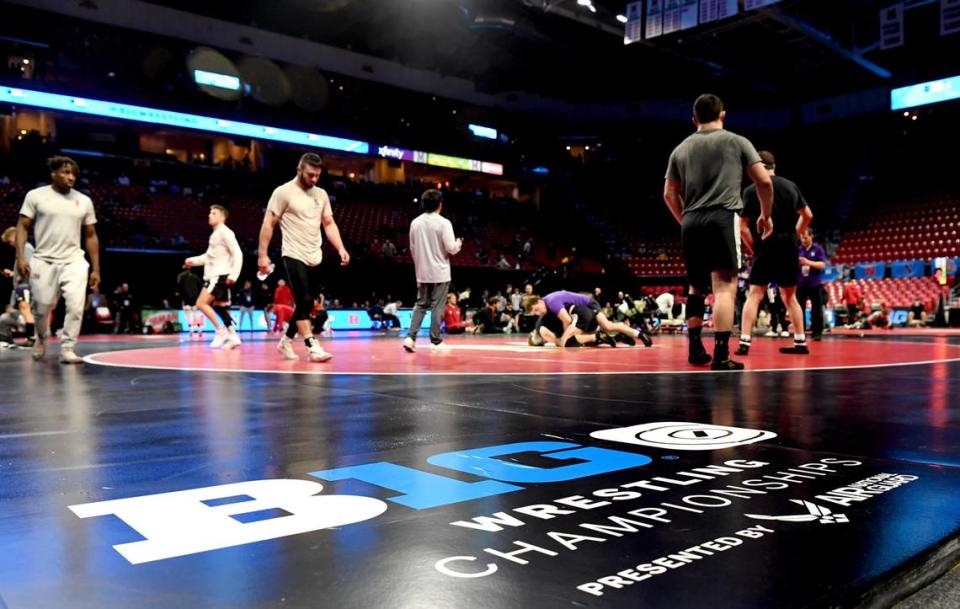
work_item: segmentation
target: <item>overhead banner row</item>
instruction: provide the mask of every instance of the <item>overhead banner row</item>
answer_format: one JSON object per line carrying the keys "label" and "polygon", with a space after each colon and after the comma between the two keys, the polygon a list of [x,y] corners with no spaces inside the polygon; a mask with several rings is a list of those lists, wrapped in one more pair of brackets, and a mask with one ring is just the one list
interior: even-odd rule
{"label": "overhead banner row", "polygon": [[[650,39],[695,27],[699,25],[721,20],[739,14],[739,0],[649,0],[627,4],[624,43],[629,44],[645,39]],[[782,0],[744,0],[744,10],[750,11],[780,2]]]}

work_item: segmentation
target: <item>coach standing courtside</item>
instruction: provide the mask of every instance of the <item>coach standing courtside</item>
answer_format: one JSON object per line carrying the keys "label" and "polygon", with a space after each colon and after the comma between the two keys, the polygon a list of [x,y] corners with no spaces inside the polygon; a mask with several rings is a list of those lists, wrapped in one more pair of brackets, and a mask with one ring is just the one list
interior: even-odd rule
{"label": "coach standing courtside", "polygon": [[690,344],[688,360],[692,365],[704,365],[712,361],[704,348],[701,336],[706,292],[712,287],[715,298],[714,310],[715,346],[711,367],[715,370],[741,370],[744,365],[730,359],[728,344],[733,324],[738,269],[741,261],[740,244],[741,181],[744,169],[756,185],[761,204],[761,214],[757,221],[762,238],[768,238],[772,232],[773,187],[771,179],[753,145],[745,138],[723,129],[726,113],[722,101],[716,95],[704,94],[695,100],[693,121],[698,131],[685,139],[670,155],[664,189],[664,200],[681,227],[682,248],[690,284],[687,311]]}

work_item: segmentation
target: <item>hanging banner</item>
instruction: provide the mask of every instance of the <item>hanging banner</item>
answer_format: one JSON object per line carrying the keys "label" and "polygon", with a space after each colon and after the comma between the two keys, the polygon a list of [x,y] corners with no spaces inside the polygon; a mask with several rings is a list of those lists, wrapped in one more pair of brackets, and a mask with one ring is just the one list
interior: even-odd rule
{"label": "hanging banner", "polygon": [[880,16],[881,28],[881,49],[887,49],[898,47],[902,45],[904,40],[904,5],[901,3],[881,10]]}
{"label": "hanging banner", "polygon": [[699,22],[698,19],[698,0],[681,0],[680,17],[680,29],[683,30],[689,29],[697,26]]}
{"label": "hanging banner", "polygon": [[941,0],[941,13],[940,32],[941,36],[950,34],[960,32],[960,0]]}
{"label": "hanging banner", "polygon": [[645,26],[645,38],[649,39],[661,36],[663,33],[663,0],[647,0],[647,12]]}
{"label": "hanging banner", "polygon": [[738,10],[738,0],[701,0],[699,7],[699,23],[702,24],[711,22],[726,18],[737,14]]}
{"label": "hanging banner", "polygon": [[642,40],[643,36],[643,22],[642,18],[643,14],[643,1],[639,1],[627,4],[626,9],[626,13],[627,21],[625,25],[624,44],[631,44]]}
{"label": "hanging banner", "polygon": [[768,6],[780,2],[780,0],[744,0],[744,10],[747,11],[756,9]]}
{"label": "hanging banner", "polygon": [[663,25],[663,35],[671,34],[680,30],[680,20],[681,0],[664,0]]}

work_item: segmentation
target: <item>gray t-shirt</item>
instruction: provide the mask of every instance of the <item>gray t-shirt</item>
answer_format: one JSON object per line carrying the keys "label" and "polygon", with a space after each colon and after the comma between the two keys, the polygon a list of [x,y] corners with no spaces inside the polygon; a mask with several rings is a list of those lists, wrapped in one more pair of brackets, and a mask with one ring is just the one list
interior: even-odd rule
{"label": "gray t-shirt", "polygon": [[698,131],[686,138],[672,153],[669,160],[666,179],[680,181],[683,198],[683,213],[721,208],[737,212],[742,211],[741,184],[745,167],[761,161],[759,154],[749,140],[732,132],[721,129]]}
{"label": "gray t-shirt", "polygon": [[68,194],[60,194],[50,185],[30,190],[26,195],[19,215],[34,219],[35,257],[48,263],[66,263],[84,259],[84,255],[80,245],[82,227],[95,224],[96,220],[93,204],[89,197],[73,189]]}

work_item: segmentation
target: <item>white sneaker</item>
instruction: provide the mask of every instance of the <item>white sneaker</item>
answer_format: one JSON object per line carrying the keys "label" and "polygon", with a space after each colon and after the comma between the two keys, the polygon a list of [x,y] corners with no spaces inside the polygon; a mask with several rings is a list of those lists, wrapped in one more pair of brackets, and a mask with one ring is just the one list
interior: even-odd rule
{"label": "white sneaker", "polygon": [[233,349],[240,345],[242,342],[239,336],[235,332],[229,333],[223,344],[223,349]]}
{"label": "white sneaker", "polygon": [[415,353],[416,351],[415,343],[414,339],[413,339],[408,336],[404,340],[402,345],[404,350],[410,353]]}
{"label": "white sneaker", "polygon": [[59,361],[63,364],[78,364],[83,363],[83,359],[75,354],[74,350],[71,348],[62,347],[60,353]]}
{"label": "white sneaker", "polygon": [[285,359],[292,360],[297,360],[299,359],[298,355],[294,352],[293,345],[293,341],[284,335],[280,340],[276,347],[277,351],[283,355]]}
{"label": "white sneaker", "polygon": [[438,344],[433,344],[431,348],[433,352],[439,352],[443,353],[451,351],[451,347],[444,342],[442,342]]}
{"label": "white sneaker", "polygon": [[776,337],[777,335],[777,333],[772,330],[768,330],[764,335],[766,337]]}
{"label": "white sneaker", "polygon": [[323,362],[327,361],[333,357],[333,355],[327,352],[315,341],[312,346],[308,347],[309,359],[312,362]]}
{"label": "white sneaker", "polygon": [[787,331],[783,331],[780,333],[780,337],[784,338],[788,338],[790,337],[790,333]]}
{"label": "white sneaker", "polygon": [[211,348],[215,349],[219,348],[223,345],[227,338],[227,332],[225,328],[222,327],[217,330],[214,338],[210,345]]}

